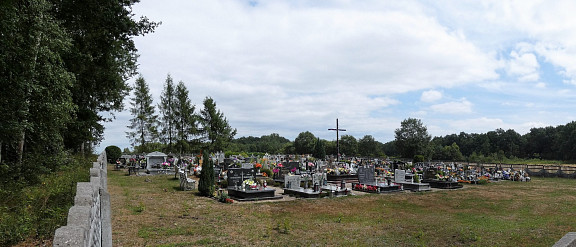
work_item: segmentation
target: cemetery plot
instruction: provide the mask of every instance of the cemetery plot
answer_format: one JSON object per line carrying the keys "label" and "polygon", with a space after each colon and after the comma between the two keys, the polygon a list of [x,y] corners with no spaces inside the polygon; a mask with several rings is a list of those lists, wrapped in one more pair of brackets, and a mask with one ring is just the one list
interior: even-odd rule
{"label": "cemetery plot", "polygon": [[358,179],[358,183],[352,183],[352,189],[354,190],[372,193],[393,192],[400,191],[400,185],[390,184],[384,178],[380,183],[375,176],[375,167],[371,165],[369,166],[360,166],[357,173]]}
{"label": "cemetery plot", "polygon": [[[405,170],[401,170],[397,169],[395,171],[395,183],[400,185],[401,186],[403,190],[408,190],[416,192],[425,191],[430,191],[432,186],[428,183],[417,183],[413,182],[413,177],[419,175],[415,174],[410,174],[408,177]],[[409,177],[410,179],[409,181],[405,178]]]}
{"label": "cemetery plot", "polygon": [[[299,175],[294,175],[286,176],[284,184],[285,186],[284,190],[284,194],[297,197],[312,198],[317,198],[327,196],[327,192],[323,192],[320,188],[321,179],[318,178],[318,175],[322,176],[322,174],[315,174],[311,176],[305,176],[304,179]],[[304,187],[300,187],[303,183]]]}
{"label": "cemetery plot", "polygon": [[275,195],[275,190],[256,183],[255,180],[256,176],[256,172],[254,168],[230,168],[227,172],[227,178],[228,186],[227,190],[229,196],[236,200],[241,201],[260,200],[264,200],[279,199],[283,197]]}
{"label": "cemetery plot", "polygon": [[437,168],[433,167],[432,168],[428,168],[424,170],[424,177],[422,180],[423,183],[429,183],[432,188],[447,189],[457,189],[463,187],[454,176],[450,175],[445,175],[444,171],[439,172]]}

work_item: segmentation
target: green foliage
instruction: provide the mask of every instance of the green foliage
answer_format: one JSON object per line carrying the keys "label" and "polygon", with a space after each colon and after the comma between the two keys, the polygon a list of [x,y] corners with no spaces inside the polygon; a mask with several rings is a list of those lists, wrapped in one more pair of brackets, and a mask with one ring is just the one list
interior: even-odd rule
{"label": "green foliage", "polygon": [[121,150],[119,147],[115,146],[107,146],[105,149],[106,155],[109,163],[110,162],[114,162],[118,159],[119,159],[122,154]]}
{"label": "green foliage", "polygon": [[342,136],[341,136],[339,141],[340,149],[340,153],[345,155],[348,156],[356,156],[358,153],[358,148],[359,146],[358,142],[355,137],[354,137],[350,135],[344,135]]}
{"label": "green foliage", "polygon": [[167,144],[167,152],[172,152],[172,146],[175,136],[175,106],[176,104],[174,83],[172,77],[168,73],[164,86],[164,88],[160,97],[160,104],[157,106],[160,111],[160,120],[159,124],[162,129],[160,133],[160,138],[163,142]]}
{"label": "green foliage", "polygon": [[177,150],[181,153],[189,152],[193,152],[192,147],[190,143],[198,142],[192,138],[199,134],[199,130],[197,128],[198,117],[195,111],[195,106],[191,102],[189,98],[189,91],[181,80],[176,87],[175,95],[174,116],[176,132],[177,146]]}
{"label": "green foliage", "polygon": [[425,157],[422,155],[415,155],[413,159],[413,163],[423,162],[425,161]]}
{"label": "green foliage", "polygon": [[88,171],[91,166],[91,162],[77,157],[75,158],[64,157],[58,162],[65,162],[62,164],[51,165],[59,168],[54,172],[39,176],[36,185],[27,184],[24,188],[19,182],[29,182],[29,179],[25,179],[16,181],[7,186],[0,186],[0,196],[4,199],[0,201],[0,237],[0,246],[10,246],[30,237],[41,239],[48,239],[52,237],[56,228],[66,224],[68,209],[72,206],[76,190],[75,186],[77,182],[84,182],[89,181],[89,173]]}
{"label": "green foliage", "polygon": [[373,157],[382,156],[384,155],[380,149],[382,144],[376,141],[373,136],[369,135],[366,135],[358,141],[359,154],[362,156],[367,157]]}
{"label": "green foliage", "polygon": [[130,125],[126,126],[133,131],[126,132],[126,133],[133,146],[139,145],[141,148],[146,146],[147,143],[156,141],[158,136],[158,132],[157,128],[158,124],[157,116],[154,111],[153,100],[148,85],[142,76],[141,76],[136,79],[134,89],[134,96],[130,101],[131,106],[130,111],[133,118],[130,121]]}
{"label": "green foliage", "polygon": [[93,143],[99,142],[102,138],[104,129],[101,123],[105,119],[100,112],[123,111],[123,101],[130,91],[126,81],[136,75],[137,63],[137,50],[133,41],[133,37],[152,32],[159,24],[149,21],[146,17],[142,17],[138,20],[133,20],[132,6],[139,1],[124,1],[112,0],[108,1],[90,0],[81,1],[71,0],[52,1],[56,18],[60,21],[72,39],[73,46],[64,58],[67,69],[74,74],[76,81],[70,90],[76,110],[72,115],[75,120],[68,125],[66,136],[66,144],[68,149],[79,150],[88,142]]}
{"label": "green foliage", "polygon": [[312,154],[314,151],[314,146],[316,142],[316,138],[311,132],[307,131],[306,132],[302,132],[295,138],[294,142],[294,146],[296,154]]}
{"label": "green foliage", "polygon": [[326,152],[322,141],[320,138],[317,138],[317,140],[314,146],[314,148],[313,157],[319,159],[324,160],[326,156]]}
{"label": "green foliage", "polygon": [[204,140],[208,143],[205,144],[207,150],[223,151],[229,144],[233,139],[237,131],[230,126],[227,120],[221,112],[216,108],[216,104],[214,100],[210,97],[206,97],[203,103],[204,107],[201,111],[199,121],[202,127],[202,132]]}
{"label": "green foliage", "polygon": [[213,197],[215,190],[215,184],[214,167],[213,162],[210,158],[207,151],[204,154],[202,168],[199,178],[198,190],[201,196]]}
{"label": "green foliage", "polygon": [[232,141],[236,146],[234,150],[236,151],[257,152],[273,154],[283,153],[283,148],[285,144],[290,143],[290,140],[280,136],[276,133],[273,133],[269,135],[264,135],[260,137],[251,137],[253,136],[245,137],[241,137]]}
{"label": "green foliage", "polygon": [[395,144],[398,151],[403,157],[413,157],[417,154],[426,154],[431,137],[428,133],[426,128],[423,124],[420,119],[409,118],[401,121],[401,127],[395,130]]}

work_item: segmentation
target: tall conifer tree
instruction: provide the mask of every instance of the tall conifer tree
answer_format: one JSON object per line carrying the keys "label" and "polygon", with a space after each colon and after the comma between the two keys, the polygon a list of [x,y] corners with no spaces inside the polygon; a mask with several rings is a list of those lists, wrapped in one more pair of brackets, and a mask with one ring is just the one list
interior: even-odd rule
{"label": "tall conifer tree", "polygon": [[151,96],[148,85],[142,76],[141,76],[136,79],[134,89],[134,96],[131,100],[130,104],[131,104],[130,112],[133,117],[130,121],[131,124],[127,127],[133,131],[126,132],[127,136],[130,140],[133,146],[139,145],[141,150],[138,151],[143,152],[148,152],[146,144],[152,141],[156,141],[158,136],[157,125],[158,127],[158,117],[155,113],[152,96]]}
{"label": "tall conifer tree", "polygon": [[172,152],[173,143],[175,136],[174,134],[176,130],[175,127],[176,114],[175,111],[176,104],[175,100],[175,90],[173,81],[172,77],[168,73],[164,86],[164,88],[160,97],[160,103],[158,106],[161,116],[160,127],[162,128],[161,133],[161,138],[164,143],[167,144],[167,148],[168,152]]}

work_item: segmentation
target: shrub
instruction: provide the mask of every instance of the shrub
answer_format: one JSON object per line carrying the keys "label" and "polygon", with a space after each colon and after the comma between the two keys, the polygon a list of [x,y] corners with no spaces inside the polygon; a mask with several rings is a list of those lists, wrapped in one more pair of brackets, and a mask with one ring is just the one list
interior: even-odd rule
{"label": "shrub", "polygon": [[105,149],[105,150],[109,164],[114,162],[121,157],[122,153],[122,152],[120,148],[116,146],[107,146]]}
{"label": "shrub", "polygon": [[215,177],[214,173],[213,162],[206,151],[203,158],[202,171],[200,174],[200,177],[198,186],[198,190],[201,196],[213,197],[215,190]]}

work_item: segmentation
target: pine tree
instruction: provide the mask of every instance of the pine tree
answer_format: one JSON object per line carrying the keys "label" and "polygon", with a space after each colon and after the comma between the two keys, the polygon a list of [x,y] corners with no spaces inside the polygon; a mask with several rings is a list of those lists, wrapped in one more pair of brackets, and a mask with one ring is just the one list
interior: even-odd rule
{"label": "pine tree", "polygon": [[205,196],[212,197],[215,191],[215,179],[213,162],[211,158],[209,157],[208,152],[204,152],[203,160],[202,169],[198,186],[198,188],[200,195]]}
{"label": "pine tree", "polygon": [[174,110],[176,135],[177,143],[180,153],[184,151],[189,151],[189,145],[193,136],[197,135],[197,121],[198,117],[195,113],[195,106],[191,102],[189,98],[189,92],[186,87],[181,80],[176,87],[175,95],[175,99]]}
{"label": "pine tree", "polygon": [[158,106],[161,114],[161,118],[160,127],[162,127],[161,136],[162,141],[167,144],[167,148],[168,152],[172,152],[172,145],[174,140],[175,126],[175,91],[172,77],[168,74],[164,85],[164,89],[161,95],[160,99],[160,103]]}
{"label": "pine tree", "polygon": [[158,117],[155,113],[152,96],[150,94],[148,85],[142,76],[140,76],[135,80],[134,97],[132,98],[130,103],[132,107],[130,111],[133,117],[130,121],[131,124],[127,127],[134,131],[126,132],[128,138],[130,139],[133,146],[140,145],[140,152],[147,152],[146,145],[149,142],[157,140],[158,135],[157,128],[158,123],[157,119]]}
{"label": "pine tree", "polygon": [[236,129],[234,129],[229,125],[227,120],[224,116],[220,111],[216,109],[216,104],[212,98],[206,97],[203,103],[205,108],[201,112],[200,116],[200,120],[202,127],[202,131],[204,138],[207,142],[206,145],[207,149],[217,151],[223,151],[228,145],[232,140],[236,133]]}

